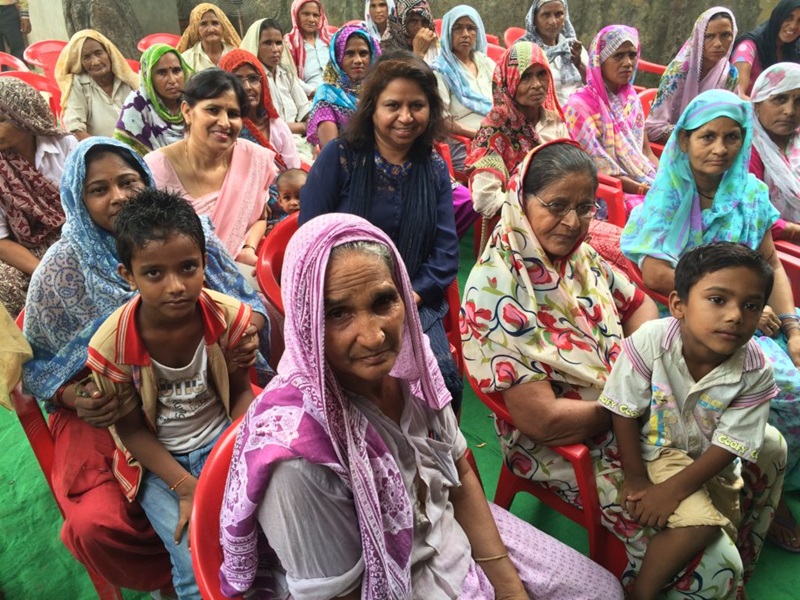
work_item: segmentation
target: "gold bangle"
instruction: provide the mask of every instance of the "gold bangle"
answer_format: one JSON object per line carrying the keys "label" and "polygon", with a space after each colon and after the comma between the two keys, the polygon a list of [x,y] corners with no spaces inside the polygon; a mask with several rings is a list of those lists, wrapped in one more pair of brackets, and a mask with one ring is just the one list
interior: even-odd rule
{"label": "gold bangle", "polygon": [[243,245],[242,249],[248,249],[248,248],[254,251],[255,253],[256,249],[254,246],[248,244],[244,244],[246,245]]}
{"label": "gold bangle", "polygon": [[184,481],[190,477],[190,473],[187,473],[177,481],[174,485],[170,486],[170,491],[175,491]]}
{"label": "gold bangle", "polygon": [[474,557],[473,559],[476,563],[480,563],[489,562],[500,560],[509,557],[508,552],[495,556],[478,558]]}

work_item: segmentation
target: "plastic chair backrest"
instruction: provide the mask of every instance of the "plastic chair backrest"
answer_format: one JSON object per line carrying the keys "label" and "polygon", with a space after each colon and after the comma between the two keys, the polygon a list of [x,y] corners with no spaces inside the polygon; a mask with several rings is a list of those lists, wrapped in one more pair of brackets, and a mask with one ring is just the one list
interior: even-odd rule
{"label": "plastic chair backrest", "polygon": [[36,90],[50,95],[49,104],[54,116],[55,123],[58,123],[61,112],[61,92],[58,86],[51,80],[37,73],[28,71],[7,71],[0,73],[0,76],[15,77],[27,83],[36,89]]}
{"label": "plastic chair backrest", "polygon": [[487,43],[486,55],[496,63],[499,63],[502,57],[505,52],[505,48],[491,43]]}
{"label": "plastic chair backrest", "polygon": [[637,62],[637,69],[638,71],[650,73],[658,75],[663,75],[666,69],[665,65],[654,63],[641,59]]}
{"label": "plastic chair backrest", "polygon": [[220,542],[220,513],[235,442],[242,418],[240,417],[225,432],[214,446],[198,479],[189,527],[192,550],[192,562],[201,597],[207,600],[226,600],[220,589],[219,571],[222,564],[222,552]]}
{"label": "plastic chair backrest", "polygon": [[800,246],[797,245],[787,240],[775,240],[774,243],[776,249],[783,253],[800,258]]}
{"label": "plastic chair backrest", "polygon": [[328,33],[332,36],[339,30],[339,26],[330,25],[330,23],[327,27]]}
{"label": "plastic chair backrest", "polygon": [[665,306],[668,306],[668,298],[661,293],[648,289],[644,282],[641,271],[637,265],[628,259],[626,257],[627,265],[627,274],[633,283],[655,301]]}
{"label": "plastic chair backrest", "polygon": [[520,27],[512,26],[505,30],[504,35],[504,43],[506,48],[510,48],[515,42],[521,38],[526,34],[526,30]]}
{"label": "plastic chair backrest", "polygon": [[42,69],[47,77],[54,79],[54,71],[56,62],[62,50],[68,43],[62,40],[41,40],[30,45],[26,48],[23,55],[26,62]]}
{"label": "plastic chair backrest", "polygon": [[11,70],[22,71],[29,71],[28,67],[23,61],[12,55],[4,52],[0,52],[0,66]]}
{"label": "plastic chair backrest", "polygon": [[133,71],[138,74],[140,71],[140,62],[134,59],[126,59],[126,61]]}
{"label": "plastic chair backrest", "polygon": [[443,142],[436,141],[434,144],[434,148],[441,157],[447,164],[449,173],[451,177],[455,177],[455,171],[452,162],[451,154],[449,146]]}
{"label": "plastic chair backrest", "polygon": [[501,45],[499,37],[495,35],[486,33],[485,36],[487,43],[490,43],[499,46]]}
{"label": "plastic chair backrest", "polygon": [[608,208],[608,214],[607,221],[620,227],[624,227],[627,221],[627,216],[624,201],[624,194],[621,188],[614,187],[601,183],[599,183],[596,193],[596,197],[602,199],[606,204]]}
{"label": "plastic chair backrest", "polygon": [[654,101],[658,91],[656,88],[648,88],[638,94],[640,100],[642,104],[645,120],[649,115],[653,101]]}
{"label": "plastic chair backrest", "polygon": [[138,42],[137,47],[140,52],[144,52],[150,47],[158,43],[166,44],[175,48],[180,40],[180,36],[175,34],[167,33],[154,33],[144,37]]}
{"label": "plastic chair backrest", "polygon": [[434,19],[434,26],[437,36],[441,37],[442,33],[442,29],[443,19],[439,18],[438,19]]}
{"label": "plastic chair backrest", "polygon": [[276,225],[263,242],[260,249],[256,269],[256,278],[263,293],[281,314],[286,315],[281,295],[280,280],[283,258],[287,244],[298,227],[299,213],[294,213]]}

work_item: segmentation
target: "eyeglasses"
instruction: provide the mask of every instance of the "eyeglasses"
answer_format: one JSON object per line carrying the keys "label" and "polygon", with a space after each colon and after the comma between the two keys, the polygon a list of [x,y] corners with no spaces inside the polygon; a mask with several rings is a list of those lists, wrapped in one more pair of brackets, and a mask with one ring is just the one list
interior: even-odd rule
{"label": "eyeglasses", "polygon": [[566,217],[573,209],[579,219],[589,219],[596,214],[599,207],[597,203],[583,203],[573,207],[569,203],[558,201],[547,203],[543,201],[535,194],[530,194],[555,217],[562,218]]}
{"label": "eyeglasses", "polygon": [[244,85],[246,84],[252,87],[261,84],[262,78],[258,75],[252,74],[254,75],[250,75],[243,77],[239,77],[240,82]]}

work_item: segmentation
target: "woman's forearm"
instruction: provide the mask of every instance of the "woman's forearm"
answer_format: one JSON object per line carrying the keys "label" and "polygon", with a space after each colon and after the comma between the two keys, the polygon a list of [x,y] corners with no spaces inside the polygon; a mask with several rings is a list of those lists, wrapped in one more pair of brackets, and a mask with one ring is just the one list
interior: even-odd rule
{"label": "woman's forearm", "polygon": [[657,307],[655,303],[649,296],[645,296],[641,305],[622,323],[624,336],[628,337],[634,332],[644,323],[648,321],[657,319],[659,316]]}
{"label": "woman's forearm", "polygon": [[27,248],[9,238],[5,238],[0,241],[0,260],[30,276],[38,265],[40,261]]}
{"label": "woman's forearm", "polygon": [[647,288],[654,291],[667,296],[674,290],[674,267],[663,260],[650,257],[646,257],[642,263],[641,270],[643,282]]}

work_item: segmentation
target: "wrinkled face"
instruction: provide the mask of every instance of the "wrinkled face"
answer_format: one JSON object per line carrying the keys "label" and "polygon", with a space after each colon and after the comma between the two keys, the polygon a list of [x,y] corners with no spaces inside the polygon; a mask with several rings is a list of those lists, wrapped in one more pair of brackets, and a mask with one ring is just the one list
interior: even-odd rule
{"label": "wrinkled face", "polygon": [[253,113],[261,103],[262,93],[262,79],[260,73],[253,67],[245,64],[233,71],[233,73],[240,81],[244,88],[248,103],[249,109],[249,115]]}
{"label": "wrinkled face", "polygon": [[164,102],[169,104],[177,102],[181,97],[184,84],[184,73],[179,59],[176,53],[172,52],[168,52],[162,56],[156,64],[152,72],[154,90]]}
{"label": "wrinkled face", "polygon": [[113,226],[119,212],[124,204],[139,191],[146,186],[140,174],[119,156],[111,152],[107,152],[96,156],[87,167],[83,198],[84,204],[93,222],[99,227],[109,233],[113,233]]}
{"label": "wrinkled face", "polygon": [[430,118],[430,107],[428,99],[419,83],[413,80],[402,78],[398,78],[391,81],[377,99],[373,120],[375,135],[378,146],[382,145],[401,151],[408,151],[416,139],[426,131]]}
{"label": "wrinkled face", "polygon": [[184,101],[181,106],[181,110],[184,117],[184,121],[189,128],[189,136],[193,139],[215,151],[221,152],[226,150],[234,144],[242,128],[242,115],[236,95],[233,90],[228,90],[217,98],[198,101],[192,108]]}
{"label": "wrinkled face", "polygon": [[86,39],[83,46],[81,54],[81,62],[83,70],[96,80],[110,74],[111,72],[111,60],[105,48],[98,42],[92,39]]}
{"label": "wrinkled face", "polygon": [[0,151],[4,151],[11,150],[18,151],[23,148],[31,142],[33,142],[35,148],[35,135],[21,129],[14,125],[10,118],[0,111]]}
{"label": "wrinkled face", "polygon": [[283,38],[279,30],[275,29],[266,29],[260,34],[258,56],[259,60],[269,69],[275,69],[280,62],[281,57],[283,50]]}
{"label": "wrinkled face", "polygon": [[622,85],[627,84],[632,80],[637,63],[637,50],[631,42],[625,42],[617,49],[618,50],[602,63],[601,68],[602,75],[607,84],[613,87],[617,88]]}
{"label": "wrinkled face", "polygon": [[[596,187],[593,179],[589,173],[582,172],[567,173],[566,175],[542,189],[537,195],[525,195],[525,214],[536,237],[551,261],[565,257],[574,249],[579,240],[587,234],[592,214],[579,216],[577,211],[584,212],[590,207],[594,208]],[[557,213],[566,207],[575,208],[563,216],[557,216],[553,211]],[[550,208],[543,205],[548,204]]]}
{"label": "wrinkled face", "polygon": [[132,255],[130,272],[121,264],[118,271],[141,296],[141,312],[149,321],[162,322],[184,319],[191,316],[198,310],[197,303],[204,284],[204,257],[196,241],[190,237],[181,233],[176,233],[163,240],[152,240],[142,247],[135,249]]}
{"label": "wrinkled face", "polygon": [[321,18],[321,12],[319,6],[316,2],[308,2],[300,7],[298,14],[298,23],[302,32],[307,35],[316,34]]}
{"label": "wrinkled face", "polygon": [[409,38],[413,40],[413,39],[422,28],[427,25],[422,16],[416,13],[410,13],[405,20],[406,31]]}
{"label": "wrinkled face", "polygon": [[768,134],[782,138],[789,138],[800,126],[800,88],[786,92],[774,95],[755,105],[755,110],[759,121]]}
{"label": "wrinkled face", "polygon": [[781,25],[778,36],[780,41],[785,44],[790,44],[795,42],[800,36],[800,8],[795,8],[790,15]]}
{"label": "wrinkled face", "polygon": [[371,55],[371,51],[368,43],[361,35],[351,35],[346,44],[341,65],[343,71],[350,81],[356,83],[361,82],[364,78],[370,63]]}
{"label": "wrinkled face", "polygon": [[370,0],[369,7],[369,14],[372,20],[378,27],[382,27],[387,23],[389,10],[386,0]]}
{"label": "wrinkled face", "polygon": [[733,23],[727,18],[720,17],[709,22],[704,37],[704,49],[703,64],[709,68],[717,64],[722,59],[727,57],[731,46],[734,40],[733,33]]}
{"label": "wrinkled face", "polygon": [[687,362],[692,359],[708,363],[718,363],[723,361],[751,339],[757,326],[765,302],[764,293],[764,282],[757,272],[745,267],[729,267],[702,276],[690,290],[685,303],[677,298],[677,293],[673,292],[670,297],[670,313],[681,321],[681,335]]}
{"label": "wrinkled face", "polygon": [[520,107],[533,109],[541,107],[545,99],[548,89],[550,77],[546,68],[540,65],[534,64],[527,68],[521,76],[514,99]]}
{"label": "wrinkled face", "polygon": [[546,44],[553,45],[556,43],[558,36],[563,29],[566,19],[566,11],[562,2],[556,0],[547,3],[541,6],[536,13],[534,20],[535,27]]}
{"label": "wrinkled face", "polygon": [[388,377],[401,349],[405,309],[402,299],[388,267],[381,257],[357,251],[344,251],[333,256],[329,262],[325,280],[324,298],[325,332],[324,339],[326,360],[342,386],[355,392],[377,383]]}
{"label": "wrinkled face", "polygon": [[470,18],[465,16],[457,19],[452,28],[452,50],[456,56],[464,57],[469,55],[469,54],[475,46],[477,41],[478,28]]}
{"label": "wrinkled face", "polygon": [[679,143],[681,150],[688,154],[690,165],[695,177],[702,175],[712,177],[719,177],[727,171],[742,148],[743,142],[743,132],[739,123],[729,117],[719,117],[712,120],[690,133],[684,130],[679,132]]}
{"label": "wrinkled face", "polygon": [[203,43],[215,42],[220,43],[222,42],[222,25],[219,19],[213,11],[207,11],[202,17],[200,22],[198,31],[200,38]]}

